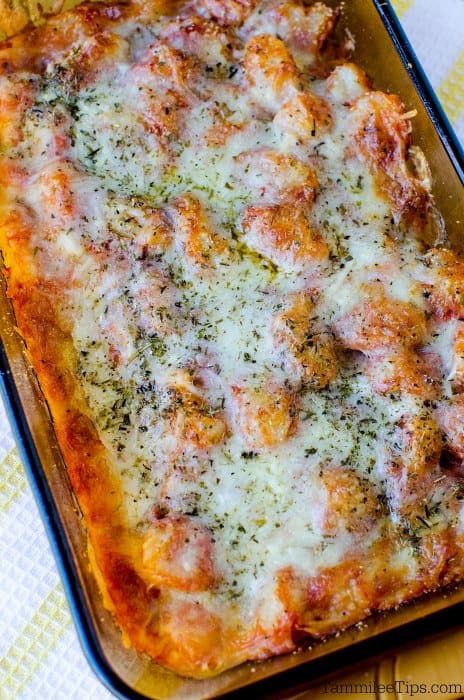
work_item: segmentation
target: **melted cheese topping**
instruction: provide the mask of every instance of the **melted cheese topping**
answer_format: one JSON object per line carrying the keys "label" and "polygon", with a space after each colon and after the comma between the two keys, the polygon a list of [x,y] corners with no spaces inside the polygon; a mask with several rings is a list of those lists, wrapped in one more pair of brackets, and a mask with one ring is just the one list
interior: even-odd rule
{"label": "melted cheese topping", "polygon": [[[391,119],[390,160],[381,161],[382,132],[374,143],[366,141],[380,93],[371,92],[360,70],[348,63],[323,76],[311,67],[315,49],[296,44],[295,31],[283,4],[270,3],[266,14],[257,9],[237,31],[204,19],[216,38],[184,29],[191,19],[157,18],[147,24],[133,19],[115,27],[125,48],[107,67],[102,58],[87,81],[69,67],[82,48],[79,41],[49,64],[22,119],[23,138],[11,152],[30,175],[21,200],[39,221],[31,242],[38,277],[60,286],[59,313],[70,329],[78,360],[78,380],[120,489],[126,528],[143,549],[143,563],[134,563],[143,579],[191,598],[225,619],[232,601],[239,628],[269,637],[292,607],[276,584],[286,571],[309,582],[351,560],[373,561],[385,547],[383,564],[405,587],[422,576],[421,538],[448,527],[463,529],[462,510],[454,504],[452,488],[442,483],[439,461],[441,438],[421,439],[435,430],[434,408],[453,394],[453,341],[457,320],[431,316],[426,291],[435,279],[410,210],[433,205],[421,182],[406,169],[406,138],[397,106],[379,107]],[[187,536],[177,553],[163,554],[178,523],[201,523],[212,552],[197,553],[205,535]],[[345,622],[342,614],[320,632],[334,631],[368,613],[359,611]],[[275,55],[246,54],[253,40],[274,47]],[[408,596],[403,589],[385,602],[367,602],[362,610],[395,604]],[[170,583],[163,567],[165,556],[180,576]],[[280,57],[281,35],[298,61]],[[319,17],[321,43],[330,11]],[[291,648],[291,642],[270,644],[270,652]],[[319,634],[304,617],[296,626]],[[201,575],[215,585],[197,583]]]}

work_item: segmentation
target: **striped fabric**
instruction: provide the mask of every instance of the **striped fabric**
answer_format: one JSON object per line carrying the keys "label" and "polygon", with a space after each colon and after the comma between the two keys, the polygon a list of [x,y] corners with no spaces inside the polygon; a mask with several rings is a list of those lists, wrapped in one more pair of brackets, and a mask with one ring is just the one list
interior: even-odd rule
{"label": "striped fabric", "polygon": [[[20,464],[6,417],[0,403],[0,639],[0,699],[5,700],[92,700],[112,697],[91,672],[79,646],[56,569],[37,509]],[[394,0],[394,5],[409,37],[460,138],[464,143],[464,0]],[[443,668],[449,668],[451,649],[445,645],[447,658],[443,660]],[[455,699],[456,695],[433,694],[434,700]],[[435,651],[434,662],[440,670],[439,651]],[[452,679],[437,678],[444,683]],[[461,679],[464,684],[461,658]]]}
{"label": "striped fabric", "polygon": [[438,95],[447,114],[459,138],[464,142],[464,0],[397,0],[393,0],[393,4],[422,65]]}

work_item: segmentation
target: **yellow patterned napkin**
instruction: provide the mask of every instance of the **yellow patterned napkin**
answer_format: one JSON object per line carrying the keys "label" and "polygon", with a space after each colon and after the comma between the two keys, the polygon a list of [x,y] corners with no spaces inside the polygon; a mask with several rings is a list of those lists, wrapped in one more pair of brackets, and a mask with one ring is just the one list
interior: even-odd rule
{"label": "yellow patterned napkin", "polygon": [[[56,569],[37,509],[16,452],[9,425],[0,401],[0,699],[5,700],[104,700],[112,697],[92,673],[79,646]],[[464,0],[394,0],[394,5],[406,31],[460,139],[464,143]],[[413,696],[422,700],[449,700],[464,697],[464,631],[456,638],[452,636],[428,646],[429,655],[426,669],[418,651],[413,650],[357,675],[339,679],[336,694],[346,698],[396,698],[400,700],[411,696],[410,690],[422,682],[424,691]],[[379,694],[360,692],[368,688],[369,679],[398,679],[398,672],[404,676],[403,692]],[[327,698],[335,694],[326,687],[322,686],[301,696],[310,699]],[[462,694],[452,685],[461,682],[463,690]],[[439,684],[432,692],[430,683],[434,681]],[[346,693],[351,686],[355,693]],[[354,685],[364,681],[366,686]],[[0,0],[0,5],[11,0]]]}

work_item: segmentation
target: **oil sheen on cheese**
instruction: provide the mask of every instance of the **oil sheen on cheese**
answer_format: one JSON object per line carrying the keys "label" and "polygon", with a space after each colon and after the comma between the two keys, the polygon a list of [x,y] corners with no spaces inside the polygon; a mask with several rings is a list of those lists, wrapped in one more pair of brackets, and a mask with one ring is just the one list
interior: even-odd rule
{"label": "oil sheen on cheese", "polygon": [[[256,105],[246,88],[237,57],[237,72],[228,80],[202,73],[181,134],[163,141],[155,129],[147,132],[140,95],[131,83],[130,64],[121,63],[110,85],[103,79],[67,98],[51,77],[41,90],[36,111],[23,127],[41,138],[35,150],[22,153],[31,171],[38,173],[62,160],[76,162],[69,174],[76,206],[69,226],[51,241],[39,241],[38,263],[59,254],[61,267],[73,268],[73,282],[63,294],[63,314],[73,319],[72,333],[79,361],[79,378],[88,402],[88,411],[111,458],[112,468],[121,482],[128,528],[143,531],[149,510],[159,502],[174,512],[197,515],[213,534],[215,555],[222,575],[219,599],[235,600],[245,614],[266,605],[268,619],[280,613],[272,590],[276,571],[291,566],[309,576],[342,561],[355,545],[366,547],[377,535],[381,522],[364,535],[362,544],[341,518],[332,536],[321,527],[328,499],[320,477],[323,468],[349,466],[382,497],[384,449],[402,416],[417,411],[416,398],[406,395],[393,398],[376,394],[361,370],[356,352],[344,354],[335,379],[322,389],[301,385],[284,364],[271,327],[285,300],[297,292],[316,290],[318,321],[328,329],[359,303],[364,285],[379,282],[393,299],[425,303],[416,290],[420,252],[414,241],[388,246],[392,215],[365,168],[346,151],[346,107],[328,94],[325,80],[312,80],[310,90],[329,101],[334,117],[333,129],[304,143],[278,129],[271,115]],[[269,150],[308,163],[317,175],[318,191],[311,213],[329,249],[327,260],[312,269],[276,264],[244,243],[241,217],[246,205],[262,206],[258,175],[251,179],[240,169],[240,154]],[[236,427],[233,387],[271,391],[273,386],[283,386],[295,395],[295,428],[285,442],[271,448],[250,449]],[[147,249],[140,237],[156,214],[172,223],[177,199],[187,194],[199,201],[210,231],[226,244],[209,265],[202,267],[188,259],[178,230],[163,249]],[[178,376],[197,378],[197,389],[212,413],[222,415],[228,427],[225,439],[206,450],[177,449],[167,415]],[[50,125],[58,109],[74,114],[68,152],[62,157],[49,153]],[[163,23],[148,33],[127,34],[137,56],[142,56]],[[232,126],[220,144],[208,138],[221,113]],[[33,187],[25,196],[26,204],[41,214],[39,191]],[[415,567],[412,548],[406,543],[397,556]],[[434,349],[446,357],[446,333]],[[51,277],[59,275],[58,268],[49,267]]]}

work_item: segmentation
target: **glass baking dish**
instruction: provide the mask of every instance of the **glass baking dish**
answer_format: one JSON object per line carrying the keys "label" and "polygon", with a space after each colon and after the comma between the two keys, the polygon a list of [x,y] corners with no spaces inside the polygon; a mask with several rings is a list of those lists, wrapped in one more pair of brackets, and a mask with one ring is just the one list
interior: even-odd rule
{"label": "glass baking dish", "polygon": [[[70,606],[83,648],[91,665],[104,684],[118,697],[187,700],[242,697],[252,693],[255,698],[287,697],[303,689],[316,679],[338,671],[342,666],[357,663],[410,640],[451,628],[464,617],[464,585],[426,596],[396,610],[376,615],[340,634],[323,641],[311,643],[297,652],[258,663],[248,663],[208,680],[188,680],[164,669],[124,645],[123,639],[104,603],[90,565],[92,554],[87,545],[85,529],[56,440],[47,407],[34,374],[29,365],[22,340],[16,331],[15,322],[2,277],[0,283],[0,376],[3,393],[25,466],[43,517],[61,573]],[[418,114],[414,121],[414,142],[423,149],[432,169],[436,202],[445,220],[450,241],[456,247],[464,251],[464,154],[388,2],[381,0],[352,0],[344,6],[339,32],[348,27],[355,40],[354,60],[368,72],[377,88],[401,95],[407,110],[416,109]]]}

